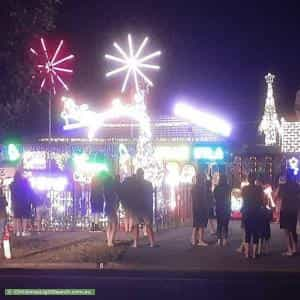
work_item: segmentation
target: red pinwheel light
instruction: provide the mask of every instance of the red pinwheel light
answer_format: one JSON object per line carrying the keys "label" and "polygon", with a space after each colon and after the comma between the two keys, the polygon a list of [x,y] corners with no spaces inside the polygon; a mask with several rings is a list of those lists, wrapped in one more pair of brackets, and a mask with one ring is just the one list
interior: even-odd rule
{"label": "red pinwheel light", "polygon": [[40,39],[41,45],[42,54],[30,47],[30,52],[36,56],[39,61],[36,66],[42,76],[42,79],[40,87],[41,90],[47,86],[52,90],[54,95],[56,94],[56,86],[58,81],[64,89],[68,91],[69,89],[62,77],[64,73],[73,73],[72,69],[64,67],[66,63],[70,60],[74,58],[73,54],[60,58],[61,50],[64,42],[65,41],[61,40],[56,49],[53,55],[50,54],[46,46],[45,40],[42,38]]}

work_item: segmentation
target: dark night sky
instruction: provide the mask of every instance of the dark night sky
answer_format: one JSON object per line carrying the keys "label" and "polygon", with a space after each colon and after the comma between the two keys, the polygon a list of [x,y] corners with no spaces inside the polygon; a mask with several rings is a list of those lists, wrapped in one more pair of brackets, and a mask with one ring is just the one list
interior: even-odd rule
{"label": "dark night sky", "polygon": [[74,97],[99,108],[103,105],[109,104],[112,97],[116,95],[121,85],[121,78],[105,79],[105,72],[109,70],[109,63],[103,59],[104,54],[113,52],[112,42],[116,40],[125,45],[127,33],[132,33],[134,39],[148,35],[151,39],[150,44],[153,50],[161,49],[163,53],[159,60],[162,69],[153,78],[155,86],[151,91],[149,102],[150,112],[157,114],[171,114],[173,105],[178,97],[189,99],[200,108],[204,108],[223,115],[234,123],[236,130],[241,128],[240,122],[257,122],[262,112],[266,93],[264,75],[268,72],[276,74],[275,93],[278,109],[283,113],[292,113],[296,92],[300,87],[300,27],[299,8],[288,4],[285,0],[279,4],[269,1],[174,1],[76,0],[64,0],[59,13],[55,35],[66,38],[70,48],[76,56],[75,71],[71,84],[71,92]]}

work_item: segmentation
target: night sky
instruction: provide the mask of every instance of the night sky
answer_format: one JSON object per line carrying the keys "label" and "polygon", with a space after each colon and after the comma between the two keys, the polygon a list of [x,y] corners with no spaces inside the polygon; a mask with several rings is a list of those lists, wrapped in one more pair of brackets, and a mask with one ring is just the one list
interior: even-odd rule
{"label": "night sky", "polygon": [[300,27],[299,8],[280,1],[282,5],[269,1],[165,1],[64,0],[59,12],[55,34],[59,38],[65,38],[71,51],[76,55],[74,76],[70,84],[72,96],[80,101],[89,103],[97,109],[109,104],[113,96],[118,96],[123,77],[105,78],[105,74],[110,68],[110,63],[104,60],[104,54],[114,52],[112,41],[117,41],[125,47],[127,33],[131,33],[135,41],[141,41],[146,34],[151,38],[149,45],[153,50],[162,49],[162,56],[158,59],[162,69],[152,77],[155,86],[151,91],[149,98],[149,107],[151,114],[172,114],[172,108],[177,99],[184,98],[200,108],[214,112],[233,122],[237,134],[247,124],[253,127],[261,116],[266,95],[265,74],[270,72],[276,75],[275,84],[275,94],[278,110],[282,113],[292,113],[294,109],[295,94],[300,87]]}

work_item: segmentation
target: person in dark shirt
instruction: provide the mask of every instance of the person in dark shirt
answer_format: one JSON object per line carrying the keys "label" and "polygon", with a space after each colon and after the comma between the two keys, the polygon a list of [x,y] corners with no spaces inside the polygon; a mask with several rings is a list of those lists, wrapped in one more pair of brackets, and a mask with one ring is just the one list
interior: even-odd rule
{"label": "person in dark shirt", "polygon": [[16,236],[26,236],[30,235],[30,232],[26,231],[31,217],[31,212],[32,190],[28,180],[22,174],[21,170],[17,170],[14,177],[14,181],[10,184],[11,195],[11,199],[12,207],[14,218],[14,229],[16,233]]}
{"label": "person in dark shirt", "polygon": [[284,229],[286,237],[287,243],[287,252],[282,253],[285,256],[293,256],[297,251],[297,244],[298,240],[297,233],[297,219],[299,207],[299,201],[300,189],[291,170],[288,170],[287,174],[286,183],[281,185],[279,189],[279,196],[281,199],[280,222],[280,228]]}
{"label": "person in dark shirt", "polygon": [[221,246],[221,245],[226,246],[228,237],[228,227],[231,214],[231,189],[227,181],[225,174],[221,174],[218,185],[214,188],[214,196],[216,203],[217,230],[218,245]]}
{"label": "person in dark shirt", "polygon": [[196,182],[193,186],[191,192],[192,202],[193,222],[193,226],[191,242],[194,247],[195,245],[202,246],[208,246],[204,241],[204,231],[207,226],[208,222],[209,210],[210,205],[209,192],[209,188],[205,174],[199,172],[196,176]]}
{"label": "person in dark shirt", "polygon": [[153,188],[151,182],[144,179],[144,170],[140,168],[137,171],[132,191],[133,192],[132,196],[133,205],[129,205],[132,207],[131,210],[133,222],[134,234],[134,240],[133,247],[138,247],[139,231],[139,224],[143,223],[146,227],[146,229],[150,244],[150,247],[156,247],[154,240],[154,234],[152,226],[153,216]]}
{"label": "person in dark shirt", "polygon": [[249,185],[244,187],[242,190],[243,204],[242,211],[244,220],[245,230],[245,251],[244,253],[246,258],[249,258],[250,246],[252,241],[253,245],[252,252],[252,258],[256,258],[257,254],[257,249],[259,238],[259,230],[260,212],[262,205],[263,200],[263,196],[264,196],[262,187],[255,185],[255,176],[251,173],[248,178]]}
{"label": "person in dark shirt", "polygon": [[125,212],[125,232],[131,232],[133,227],[133,218],[132,220],[133,212],[133,208],[135,183],[135,175],[131,175],[133,176],[126,177],[122,183],[120,187],[120,194],[121,194],[120,198],[121,204]]}

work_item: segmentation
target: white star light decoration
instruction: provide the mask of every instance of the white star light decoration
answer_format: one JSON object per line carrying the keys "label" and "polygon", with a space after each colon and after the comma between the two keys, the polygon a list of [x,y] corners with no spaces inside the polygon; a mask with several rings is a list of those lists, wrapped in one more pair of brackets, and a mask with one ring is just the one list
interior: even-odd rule
{"label": "white star light decoration", "polygon": [[[38,64],[37,63],[37,67],[44,76],[41,83],[40,88],[42,91],[48,78],[49,84],[52,88],[54,96],[56,94],[55,79],[64,87],[64,89],[68,91],[69,89],[67,85],[64,81],[59,73],[73,73],[72,69],[63,68],[59,66],[65,62],[74,58],[74,55],[72,54],[58,60],[57,59],[59,56],[60,51],[63,45],[63,40],[61,40],[55,51],[53,55],[54,56],[50,55],[43,38],[40,39],[41,43],[42,49],[44,53],[44,58],[42,58],[42,63]],[[32,53],[41,59],[39,53],[34,49],[30,47],[30,52]]]}
{"label": "white star light decoration", "polygon": [[125,92],[128,82],[130,76],[134,81],[136,93],[140,93],[139,82],[139,78],[145,81],[148,85],[153,86],[152,82],[145,74],[142,70],[146,69],[151,70],[159,70],[161,66],[148,63],[148,61],[156,57],[161,55],[161,51],[157,51],[143,57],[141,55],[149,39],[148,37],[145,37],[143,41],[138,48],[136,52],[135,51],[131,36],[132,35],[128,34],[128,48],[129,52],[127,54],[115,41],[113,45],[119,53],[120,55],[119,57],[107,54],[105,56],[106,59],[113,61],[121,65],[121,66],[107,73],[105,77],[110,77],[117,74],[122,72],[126,73],[122,86],[121,93]]}

